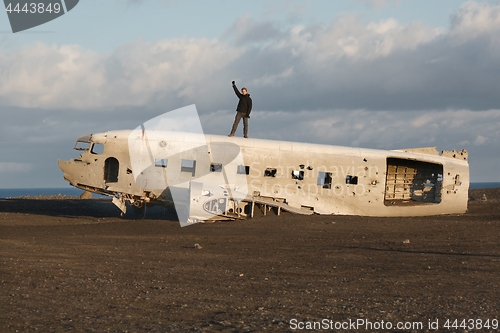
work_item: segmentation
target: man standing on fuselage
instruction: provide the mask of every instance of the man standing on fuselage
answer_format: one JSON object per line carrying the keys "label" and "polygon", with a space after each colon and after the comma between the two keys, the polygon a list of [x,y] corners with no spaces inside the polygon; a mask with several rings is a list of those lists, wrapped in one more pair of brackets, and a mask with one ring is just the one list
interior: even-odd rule
{"label": "man standing on fuselage", "polygon": [[244,137],[248,139],[248,120],[250,117],[250,113],[252,109],[252,100],[245,87],[242,88],[240,93],[237,88],[234,81],[232,81],[232,86],[239,100],[236,111],[236,116],[232,128],[231,133],[227,136],[233,137],[235,133],[241,119],[243,118],[243,122],[244,128],[243,126]]}

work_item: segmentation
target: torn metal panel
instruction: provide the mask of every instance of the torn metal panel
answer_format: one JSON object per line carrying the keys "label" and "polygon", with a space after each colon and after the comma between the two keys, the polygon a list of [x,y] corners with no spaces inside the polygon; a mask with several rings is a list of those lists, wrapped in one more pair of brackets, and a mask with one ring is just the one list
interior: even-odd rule
{"label": "torn metal panel", "polygon": [[445,157],[449,157],[464,160],[468,160],[468,151],[463,149],[459,151],[454,150],[450,151],[442,151],[441,156]]}
{"label": "torn metal panel", "polygon": [[120,209],[123,214],[127,213],[126,212],[126,206],[124,201],[116,197],[113,197],[112,199],[112,203]]}
{"label": "torn metal panel", "polygon": [[454,150],[448,151],[441,151],[441,153],[440,154],[436,148],[437,147],[426,147],[422,148],[416,148],[396,150],[396,151],[400,151],[415,154],[425,154],[439,156],[459,159],[468,161],[468,154],[467,150],[463,149],[459,151]]}

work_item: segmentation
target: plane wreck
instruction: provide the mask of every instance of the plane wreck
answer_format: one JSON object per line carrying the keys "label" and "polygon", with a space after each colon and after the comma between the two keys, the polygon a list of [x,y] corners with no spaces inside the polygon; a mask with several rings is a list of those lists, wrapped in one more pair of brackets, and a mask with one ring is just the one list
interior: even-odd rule
{"label": "plane wreck", "polygon": [[468,151],[444,151],[440,153],[434,148],[424,148],[397,150],[378,150],[292,142],[241,138],[147,129],[143,126],[133,130],[112,131],[88,135],[77,139],[75,149],[82,153],[78,158],[58,162],[66,180],[74,187],[112,197],[113,203],[125,214],[127,202],[139,210],[149,204],[174,205],[182,225],[203,221],[244,218],[252,217],[257,206],[266,206],[299,214],[328,214],[378,216],[415,216],[465,213],[467,209],[469,181]]}

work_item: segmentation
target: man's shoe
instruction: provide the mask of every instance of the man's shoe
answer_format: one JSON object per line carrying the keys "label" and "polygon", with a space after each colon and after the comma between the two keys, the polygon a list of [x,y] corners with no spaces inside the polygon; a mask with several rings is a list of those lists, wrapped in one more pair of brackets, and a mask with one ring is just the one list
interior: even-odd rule
{"label": "man's shoe", "polygon": [[234,134],[229,134],[228,137],[234,137]]}
{"label": "man's shoe", "polygon": [[245,135],[244,138],[248,138],[249,137]]}

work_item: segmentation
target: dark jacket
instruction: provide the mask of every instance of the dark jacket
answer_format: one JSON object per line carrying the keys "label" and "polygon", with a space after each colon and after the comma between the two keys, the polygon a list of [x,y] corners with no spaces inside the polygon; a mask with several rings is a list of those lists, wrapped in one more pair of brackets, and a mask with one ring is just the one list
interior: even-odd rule
{"label": "dark jacket", "polygon": [[237,112],[244,113],[245,117],[249,117],[252,109],[252,99],[250,98],[250,94],[243,95],[242,92],[241,94],[236,86],[237,85],[233,85],[233,88],[239,100],[236,110]]}

